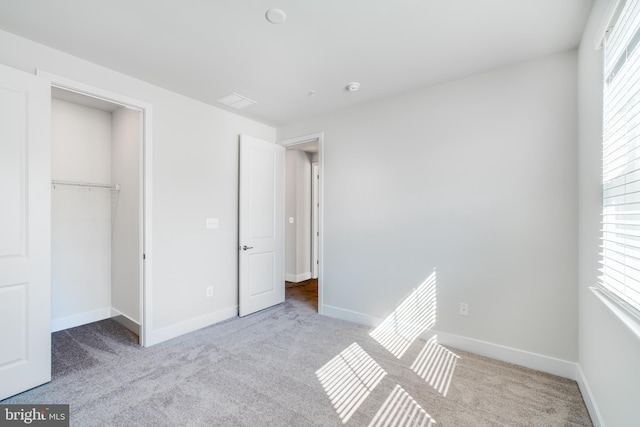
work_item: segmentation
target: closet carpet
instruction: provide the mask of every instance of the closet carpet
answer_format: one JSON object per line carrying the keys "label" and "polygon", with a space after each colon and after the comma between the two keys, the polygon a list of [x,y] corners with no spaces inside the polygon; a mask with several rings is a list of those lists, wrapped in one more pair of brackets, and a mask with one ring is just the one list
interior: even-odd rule
{"label": "closet carpet", "polygon": [[[484,426],[592,426],[576,382],[566,379],[419,340],[415,341],[401,358],[397,358],[369,336],[371,328],[318,315],[313,303],[315,281],[287,285],[287,300],[282,304],[244,318],[235,318],[145,349],[137,346],[134,335],[110,319],[52,334],[53,382],[7,399],[1,403],[70,404],[71,426],[367,426],[389,421],[389,425]],[[440,367],[431,377],[413,366],[428,347],[443,356],[431,365]]]}

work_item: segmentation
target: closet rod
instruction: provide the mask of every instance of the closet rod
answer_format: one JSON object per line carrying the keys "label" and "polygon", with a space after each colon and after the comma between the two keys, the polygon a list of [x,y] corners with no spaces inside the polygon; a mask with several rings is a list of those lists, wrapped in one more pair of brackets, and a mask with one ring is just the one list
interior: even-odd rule
{"label": "closet rod", "polygon": [[63,185],[74,186],[85,187],[104,188],[114,190],[120,190],[120,185],[118,184],[113,185],[109,184],[93,183],[88,182],[68,181],[56,180],[52,180],[51,183],[53,185]]}

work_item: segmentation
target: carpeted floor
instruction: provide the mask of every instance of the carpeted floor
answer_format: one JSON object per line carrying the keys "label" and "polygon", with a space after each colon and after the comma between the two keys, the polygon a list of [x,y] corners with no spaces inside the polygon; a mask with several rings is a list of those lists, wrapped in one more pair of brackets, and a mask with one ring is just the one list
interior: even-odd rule
{"label": "carpeted floor", "polygon": [[576,382],[453,349],[447,349],[434,342],[415,341],[399,360],[369,336],[371,328],[317,315],[317,286],[313,280],[299,284],[287,284],[287,299],[285,303],[244,318],[235,318],[146,349],[137,346],[135,336],[111,319],[55,333],[52,338],[53,382],[5,400],[1,403],[70,403],[71,426],[345,426],[392,425],[487,426],[592,426]]}

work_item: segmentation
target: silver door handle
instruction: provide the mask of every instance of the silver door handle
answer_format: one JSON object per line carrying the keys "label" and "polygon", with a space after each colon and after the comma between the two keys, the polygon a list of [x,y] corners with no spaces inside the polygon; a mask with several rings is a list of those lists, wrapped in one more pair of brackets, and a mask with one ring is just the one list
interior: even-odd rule
{"label": "silver door handle", "polygon": [[249,246],[243,245],[241,249],[247,251],[245,250],[252,249],[254,248]]}

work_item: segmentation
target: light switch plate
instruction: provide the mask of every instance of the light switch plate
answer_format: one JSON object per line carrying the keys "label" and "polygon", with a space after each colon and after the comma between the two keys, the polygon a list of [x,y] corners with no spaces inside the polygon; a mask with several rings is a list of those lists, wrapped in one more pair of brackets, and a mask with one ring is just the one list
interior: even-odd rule
{"label": "light switch plate", "polygon": [[207,218],[206,221],[206,228],[211,229],[215,229],[219,228],[219,222],[218,218]]}
{"label": "light switch plate", "polygon": [[289,223],[292,224],[294,223],[294,217],[289,217]]}

